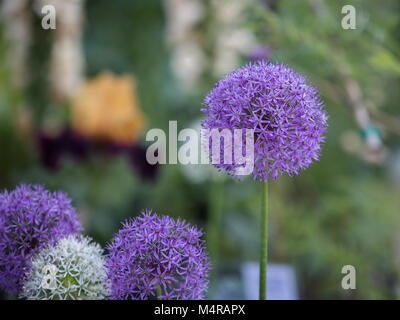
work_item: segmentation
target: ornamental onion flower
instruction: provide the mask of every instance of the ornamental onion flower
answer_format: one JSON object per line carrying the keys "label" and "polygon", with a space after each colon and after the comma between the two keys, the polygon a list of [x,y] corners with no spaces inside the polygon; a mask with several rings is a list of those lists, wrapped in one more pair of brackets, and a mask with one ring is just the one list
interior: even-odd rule
{"label": "ornamental onion flower", "polygon": [[[315,160],[319,160],[321,145],[325,140],[323,135],[326,130],[328,117],[324,109],[324,105],[316,89],[307,83],[305,78],[283,64],[273,64],[262,60],[255,63],[251,63],[232,72],[219,81],[206,97],[204,103],[206,108],[202,110],[207,116],[202,125],[206,129],[228,130],[234,137],[234,131],[238,129],[242,131],[253,130],[254,136],[254,154],[246,155],[247,159],[254,159],[253,175],[254,179],[261,181],[261,218],[260,275],[259,279],[260,299],[266,299],[266,287],[268,240],[268,175],[275,179],[281,174],[286,173],[290,176],[297,174],[302,170],[306,168]],[[243,163],[241,159],[235,159],[235,154],[240,155],[243,150],[237,150],[236,142],[231,146],[220,145],[220,156],[232,149],[233,161],[229,163],[220,162],[214,165],[234,176]],[[241,141],[248,151],[247,139]],[[211,137],[208,149],[213,150]]]}
{"label": "ornamental onion flower", "polygon": [[110,292],[110,287],[105,266],[105,260],[103,256],[103,249],[96,243],[91,242],[90,238],[79,235],[71,235],[60,240],[57,244],[48,246],[32,257],[32,264],[30,270],[25,277],[21,297],[31,300],[96,300],[106,298]]}
{"label": "ornamental onion flower", "polygon": [[[319,160],[321,145],[327,125],[327,115],[324,109],[324,105],[316,89],[306,82],[306,78],[295,72],[286,65],[269,63],[265,61],[259,61],[236,70],[226,76],[216,84],[206,97],[204,103],[206,108],[202,110],[207,116],[202,126],[207,129],[254,129],[254,164],[253,175],[256,180],[267,181],[269,174],[275,180],[282,172],[292,176],[309,166],[315,160]],[[235,162],[231,164],[218,164],[215,166],[231,174],[235,168]]]}
{"label": "ornamental onion flower", "polygon": [[81,226],[74,208],[70,205],[70,199],[62,192],[51,192],[38,185],[26,185],[22,184],[14,190],[10,192],[4,190],[0,195],[0,289],[9,293],[20,292],[22,285],[22,280],[24,275],[29,269],[31,256],[39,251],[47,245],[52,244],[63,237],[81,231]]}
{"label": "ornamental onion flower", "polygon": [[191,226],[181,219],[175,220],[167,216],[159,216],[146,209],[139,217],[125,221],[122,228],[114,237],[108,247],[107,267],[110,280],[111,278],[112,299],[176,299],[180,300],[193,299],[203,299],[208,286],[208,273],[210,269],[209,260],[204,243],[201,239],[202,233],[197,227]]}

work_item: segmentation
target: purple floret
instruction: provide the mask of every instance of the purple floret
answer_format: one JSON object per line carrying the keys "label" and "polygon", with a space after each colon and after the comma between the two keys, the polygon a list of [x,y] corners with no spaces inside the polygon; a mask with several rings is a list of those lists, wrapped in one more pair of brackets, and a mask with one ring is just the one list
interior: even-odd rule
{"label": "purple floret", "polygon": [[[254,62],[232,72],[219,81],[206,97],[204,103],[206,108],[202,110],[207,116],[203,123],[203,129],[254,129],[254,164],[253,175],[255,180],[267,181],[269,174],[274,180],[281,174],[286,173],[290,176],[297,174],[302,170],[306,168],[315,160],[319,161],[321,146],[325,139],[323,135],[326,130],[328,116],[324,109],[324,105],[316,89],[307,83],[305,78],[283,64],[274,64],[264,61]],[[238,166],[234,160],[232,164],[215,164],[216,167],[234,175],[234,171]],[[221,145],[221,155],[224,149]]]}
{"label": "purple floret", "polygon": [[203,233],[194,226],[191,226],[181,219],[175,220],[167,216],[159,216],[146,209],[140,217],[125,221],[122,228],[114,237],[112,241],[108,246],[108,253],[106,265],[112,288],[112,299],[122,300],[129,299],[175,299],[179,300],[196,299],[204,299],[204,295],[208,287],[208,273],[210,269],[209,259],[206,250],[204,240],[200,240]]}
{"label": "purple floret", "polygon": [[10,192],[6,190],[0,193],[0,290],[10,293],[18,293],[21,291],[23,278],[25,274],[30,267],[30,257],[47,245],[53,244],[61,238],[70,234],[77,233],[82,229],[75,209],[71,206],[69,198],[62,192],[51,192],[38,185],[26,185],[22,184],[14,190]]}

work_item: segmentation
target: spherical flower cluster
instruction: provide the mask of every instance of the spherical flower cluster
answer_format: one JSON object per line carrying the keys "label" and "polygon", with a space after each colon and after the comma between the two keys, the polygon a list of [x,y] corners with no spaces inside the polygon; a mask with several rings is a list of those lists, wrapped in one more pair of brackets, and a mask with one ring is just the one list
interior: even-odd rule
{"label": "spherical flower cluster", "polygon": [[29,269],[31,256],[39,251],[47,245],[52,244],[63,237],[80,231],[81,227],[77,214],[70,203],[70,199],[63,192],[56,192],[52,193],[46,190],[41,186],[21,185],[11,192],[5,191],[0,194],[0,289],[10,293],[20,291],[22,287],[22,280],[24,275]]}
{"label": "spherical flower cluster", "polygon": [[103,251],[99,245],[91,242],[90,238],[79,235],[71,235],[60,240],[57,244],[48,246],[32,257],[32,265],[29,272],[26,274],[21,297],[33,300],[94,300],[106,298],[110,292],[110,288],[105,267],[105,260],[103,256]]}
{"label": "spherical flower cluster", "polygon": [[[284,172],[291,176],[308,167],[315,160],[319,160],[321,144],[325,140],[323,135],[326,130],[328,117],[324,109],[324,105],[316,89],[306,83],[306,79],[285,65],[260,61],[253,64],[249,64],[232,72],[219,81],[206,97],[204,103],[206,107],[202,111],[208,115],[203,124],[204,129],[254,129],[254,164],[253,175],[256,180],[267,181],[269,174],[275,179]],[[222,162],[215,166],[233,174],[238,165],[234,160],[231,164]]]}
{"label": "spherical flower cluster", "polygon": [[107,261],[108,274],[112,284],[112,299],[176,299],[180,300],[191,299],[203,299],[208,286],[208,272],[210,268],[209,259],[204,245],[204,241],[200,239],[202,232],[196,228],[179,219],[177,221],[167,216],[159,216],[148,210],[143,212],[141,216],[123,223],[123,227],[114,237],[112,241],[108,246],[109,251]]}

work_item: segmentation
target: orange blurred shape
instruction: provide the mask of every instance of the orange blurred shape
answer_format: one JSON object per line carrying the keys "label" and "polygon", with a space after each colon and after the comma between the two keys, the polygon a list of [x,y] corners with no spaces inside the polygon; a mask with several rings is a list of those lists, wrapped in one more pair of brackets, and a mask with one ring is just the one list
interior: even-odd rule
{"label": "orange blurred shape", "polygon": [[78,92],[72,104],[72,125],[73,129],[84,136],[98,140],[102,140],[125,144],[130,144],[134,142],[138,139],[144,128],[146,120],[138,105],[138,100],[136,88],[136,80],[131,76],[127,75],[119,76],[115,75],[110,72],[103,72],[94,78],[85,82]]}

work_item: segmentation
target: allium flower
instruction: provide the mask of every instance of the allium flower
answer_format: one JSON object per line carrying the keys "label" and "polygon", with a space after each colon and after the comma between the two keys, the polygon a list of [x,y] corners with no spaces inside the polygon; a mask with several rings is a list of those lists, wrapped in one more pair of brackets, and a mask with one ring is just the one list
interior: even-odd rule
{"label": "allium flower", "polygon": [[24,275],[29,269],[31,256],[49,244],[53,244],[62,237],[81,231],[81,227],[77,214],[70,203],[70,199],[62,192],[56,192],[52,193],[46,190],[41,186],[20,185],[13,191],[0,193],[0,289],[10,292],[19,292],[22,287],[22,280]]}
{"label": "allium flower", "polygon": [[[208,115],[203,124],[203,128],[231,129],[254,129],[254,164],[253,175],[256,180],[267,181],[269,173],[275,179],[284,172],[291,176],[306,168],[315,160],[319,160],[321,144],[324,140],[323,135],[326,129],[328,116],[324,110],[324,104],[315,88],[306,83],[306,79],[285,65],[260,61],[253,64],[249,64],[232,72],[219,81],[206,97],[204,103],[206,107],[202,111]],[[233,164],[216,164],[217,167],[231,173],[237,166],[233,160]]]}
{"label": "allium flower", "polygon": [[79,235],[72,235],[61,239],[57,244],[48,246],[32,257],[32,264],[30,270],[25,277],[21,297],[31,300],[94,300],[106,298],[110,292],[110,287],[105,266],[105,260],[103,256],[103,251],[97,243],[93,243],[90,238]]}
{"label": "allium flower", "polygon": [[171,217],[154,215],[150,210],[145,210],[141,216],[123,223],[123,227],[114,237],[112,241],[108,246],[109,251],[107,261],[108,274],[111,281],[112,299],[175,299],[179,300],[194,299],[203,299],[208,283],[209,259],[203,242],[200,238],[203,234],[195,226],[191,226],[184,221],[179,219],[175,222]]}

